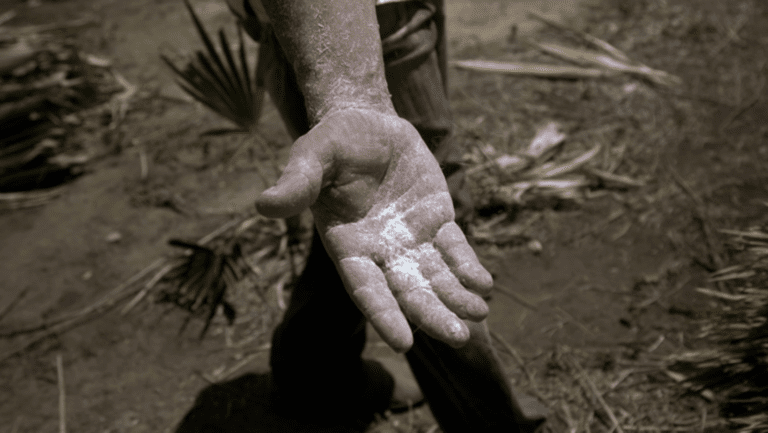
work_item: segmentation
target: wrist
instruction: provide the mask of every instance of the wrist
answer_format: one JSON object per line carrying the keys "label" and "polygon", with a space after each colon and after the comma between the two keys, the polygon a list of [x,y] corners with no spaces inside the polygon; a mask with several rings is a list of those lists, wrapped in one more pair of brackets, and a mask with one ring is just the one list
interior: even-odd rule
{"label": "wrist", "polygon": [[313,126],[329,113],[353,107],[364,107],[384,112],[394,112],[386,81],[381,43],[374,2],[369,0],[262,0],[273,24],[273,28],[282,48],[293,67],[298,84],[304,97],[310,125]]}
{"label": "wrist", "polygon": [[372,110],[388,115],[397,115],[391,100],[383,74],[378,74],[374,72],[367,74],[358,73],[354,77],[347,74],[325,74],[321,71],[313,71],[306,74],[302,84],[301,83],[310,125],[314,126],[327,116],[336,112],[351,109]]}

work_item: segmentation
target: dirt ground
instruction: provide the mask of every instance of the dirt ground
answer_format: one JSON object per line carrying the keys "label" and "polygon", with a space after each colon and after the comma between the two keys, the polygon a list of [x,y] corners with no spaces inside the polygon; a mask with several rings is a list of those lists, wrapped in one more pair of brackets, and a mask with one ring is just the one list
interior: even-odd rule
{"label": "dirt ground", "polygon": [[[513,23],[517,25],[517,38],[552,35],[524,12],[536,11],[609,40],[643,62],[683,77],[681,87],[664,90],[631,76],[602,81],[521,79],[451,69],[450,84],[459,138],[468,146],[491,144],[502,153],[523,147],[541,124],[556,120],[581,146],[596,142],[623,154],[617,172],[644,182],[642,188],[603,188],[578,203],[547,203],[517,210],[482,209],[473,224],[480,225],[503,212],[509,215],[503,224],[529,223],[523,234],[510,243],[479,242],[476,249],[500,288],[491,299],[490,328],[515,347],[524,364],[504,354],[512,380],[528,393],[536,386],[527,372],[539,379],[539,395],[555,395],[546,386],[548,378],[556,377],[561,353],[576,353],[586,369],[614,373],[645,368],[639,360],[656,359],[694,345],[696,319],[703,318],[713,302],[694,290],[707,284],[707,274],[727,262],[727,250],[717,230],[766,224],[768,141],[765,89],[768,12],[759,1],[598,1],[448,0],[450,55],[456,58],[514,58],[527,49],[507,40]],[[98,120],[86,120],[76,138],[97,155],[85,174],[69,184],[61,197],[41,207],[0,213],[0,311],[22,293],[26,294],[0,323],[3,335],[86,306],[170,251],[168,238],[197,239],[251,206],[264,185],[253,161],[266,158],[233,137],[198,138],[198,133],[227,124],[179,91],[157,54],[182,55],[201,45],[180,0],[99,1],[67,0],[18,1],[0,0],[0,13],[13,9],[18,15],[9,25],[37,24],[92,14],[99,24],[82,29],[77,38],[84,50],[111,59],[114,69],[139,88],[122,123],[112,131]],[[116,309],[0,362],[0,430],[14,433],[53,431],[59,422],[56,356],[62,355],[66,382],[68,429],[80,432],[171,432],[211,378],[245,358],[250,362],[235,373],[267,371],[267,351],[255,350],[268,336],[256,340],[248,351],[226,348],[220,329],[199,342],[194,321],[187,333],[177,335],[185,314],[143,304],[123,316]],[[370,431],[430,431],[434,423],[425,407],[410,414],[379,421]],[[261,121],[261,136],[284,156],[290,142],[274,109],[269,105]],[[609,432],[611,423],[592,420],[586,411],[553,417],[549,431],[589,431],[590,422]],[[209,28],[234,26],[224,1],[193,1]],[[689,395],[683,415],[709,410],[709,420],[718,418],[711,403]],[[660,428],[651,416],[627,416],[638,430]],[[0,352],[12,351],[26,341],[24,336],[0,339]],[[141,179],[139,152],[149,155],[148,176]],[[374,334],[367,354],[385,353]],[[645,388],[618,388],[624,398]],[[560,402],[549,400],[551,413],[562,413]],[[677,426],[679,431],[703,431],[698,427]]]}

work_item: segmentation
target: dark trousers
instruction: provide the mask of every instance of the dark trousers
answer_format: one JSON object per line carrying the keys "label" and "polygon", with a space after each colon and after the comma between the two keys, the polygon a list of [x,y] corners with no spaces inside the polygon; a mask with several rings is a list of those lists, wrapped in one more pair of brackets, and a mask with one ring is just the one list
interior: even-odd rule
{"label": "dark trousers", "polygon": [[[304,415],[312,419],[355,417],[364,420],[387,407],[393,384],[392,378],[377,364],[363,361],[361,355],[365,342],[365,319],[349,297],[316,232],[306,266],[294,288],[283,320],[273,334],[271,358],[272,378],[279,406],[296,415]],[[471,331],[471,340],[463,348],[455,349],[418,331],[414,331],[414,345],[406,357],[435,417],[445,432],[517,432],[520,411],[512,397],[510,387],[491,342],[485,323],[466,322]],[[394,106],[399,115],[412,123],[439,160],[452,125],[445,85],[444,38],[440,0],[432,2],[395,3],[378,7],[377,11],[383,42],[387,79]],[[308,123],[302,97],[292,70],[272,35],[262,33],[261,58],[265,84],[289,131],[295,138],[307,132]]]}

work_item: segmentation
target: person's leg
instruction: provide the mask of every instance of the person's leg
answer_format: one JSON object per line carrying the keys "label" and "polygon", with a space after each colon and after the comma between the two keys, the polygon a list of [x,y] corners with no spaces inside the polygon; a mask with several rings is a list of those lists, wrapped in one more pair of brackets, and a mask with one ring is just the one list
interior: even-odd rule
{"label": "person's leg", "polygon": [[[497,354],[492,346],[485,322],[481,323],[466,322],[471,332],[471,339],[463,348],[455,349],[418,331],[414,332],[414,346],[406,355],[410,365],[435,417],[445,432],[508,432],[527,431],[527,421],[513,394]],[[450,109],[445,87],[443,60],[438,56],[440,44],[444,39],[442,32],[441,1],[429,2],[418,1],[380,6],[378,11],[388,82],[394,105],[399,115],[413,123],[450,176],[462,176],[461,172],[445,163],[452,153],[449,139],[452,128]],[[471,202],[462,204],[459,184],[449,182],[456,205],[471,206]]]}
{"label": "person's leg", "polygon": [[[365,344],[365,319],[346,292],[336,269],[315,230],[305,268],[292,290],[290,300],[282,321],[273,333],[270,363],[276,406],[293,417],[299,417],[318,422],[335,422],[350,421],[365,425],[372,419],[374,413],[384,411],[388,406],[393,387],[393,380],[379,364],[363,361],[360,357]],[[285,60],[279,46],[269,33],[262,32],[260,60],[265,86],[294,140],[308,131],[308,123],[303,100],[290,65]]]}
{"label": "person's leg", "polygon": [[[286,316],[273,335],[271,363],[276,396],[286,410],[306,411],[315,408],[320,415],[331,413],[345,414],[355,407],[368,414],[384,409],[392,389],[392,379],[377,364],[361,361],[360,354],[365,342],[364,319],[343,289],[342,282],[316,234],[306,267],[293,292]],[[450,415],[455,408],[462,408],[476,423],[468,431],[480,431],[484,425],[500,425],[516,418],[518,412],[507,383],[485,333],[477,332],[477,326],[472,325],[472,341],[463,349],[457,351],[416,332],[416,346],[408,355],[409,362],[441,425],[447,432],[454,420]],[[436,154],[447,154],[441,146],[450,132],[451,122],[440,69],[440,59],[430,54],[431,60],[427,67],[412,69],[420,72],[400,80],[402,72],[388,66],[388,77],[396,106],[400,115],[412,121]],[[265,84],[289,131],[295,138],[306,132],[308,128],[303,103],[290,67],[282,58],[278,44],[262,46]],[[464,381],[465,369],[470,372],[468,377],[480,377],[495,390],[479,389]],[[494,399],[488,411],[476,403]],[[408,44],[394,45],[408,53]],[[386,17],[381,17],[382,30],[386,30]],[[389,50],[390,59],[399,57]]]}
{"label": "person's leg", "polygon": [[544,420],[526,418],[510,388],[508,380],[499,361],[498,355],[492,345],[485,322],[480,323],[466,322],[471,332],[470,342],[462,348],[455,349],[418,331],[414,333],[414,346],[406,355],[424,395],[435,418],[445,433],[473,431],[514,433],[531,431]]}
{"label": "person's leg", "polygon": [[270,363],[278,407],[313,420],[327,419],[333,421],[349,418],[366,424],[375,413],[384,411],[388,405],[394,382],[378,365],[363,362],[360,356],[365,343],[365,320],[346,292],[333,264],[324,249],[316,233],[305,269],[292,291],[290,301],[283,320],[273,334]]}

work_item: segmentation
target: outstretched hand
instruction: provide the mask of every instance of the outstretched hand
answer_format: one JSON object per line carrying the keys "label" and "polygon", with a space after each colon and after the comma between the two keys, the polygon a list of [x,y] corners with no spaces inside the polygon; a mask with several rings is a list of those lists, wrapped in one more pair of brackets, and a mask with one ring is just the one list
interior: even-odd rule
{"label": "outstretched hand", "polygon": [[483,268],[454,219],[453,203],[438,164],[413,126],[395,115],[364,109],[346,109],[328,115],[308,133],[296,141],[292,148],[288,163],[276,185],[264,192],[257,202],[257,210],[269,217],[282,218],[294,215],[309,207],[325,247],[336,266],[352,299],[386,342],[395,350],[406,351],[413,345],[413,336],[408,321],[431,336],[457,347],[469,340],[469,330],[461,319],[480,321],[488,315],[488,306],[478,294],[487,294],[492,288],[492,276]]}

